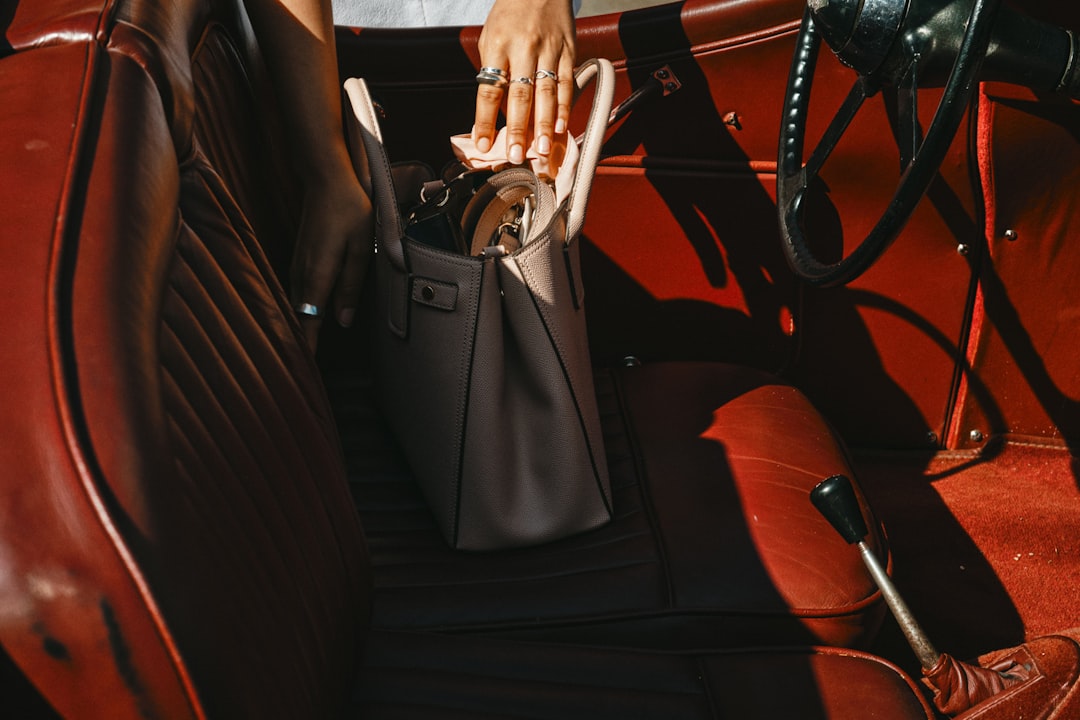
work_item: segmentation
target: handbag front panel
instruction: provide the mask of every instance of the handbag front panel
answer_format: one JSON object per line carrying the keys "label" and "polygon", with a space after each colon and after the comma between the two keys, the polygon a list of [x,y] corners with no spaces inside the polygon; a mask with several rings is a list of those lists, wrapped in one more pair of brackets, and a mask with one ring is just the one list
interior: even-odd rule
{"label": "handbag front panel", "polygon": [[[405,246],[411,272],[408,277],[396,272],[380,252],[377,269],[379,313],[375,340],[378,359],[380,393],[383,409],[444,535],[451,540],[456,529],[459,482],[472,356],[485,272],[491,274],[490,262],[440,251],[406,239]],[[398,335],[391,320],[391,311],[403,303],[407,308],[405,333]]]}
{"label": "handbag front panel", "polygon": [[[405,246],[410,270],[408,277],[395,273],[385,257],[378,260],[380,390],[385,411],[445,538],[456,548],[481,550],[532,544],[556,539],[603,524],[611,518],[610,493],[586,341],[584,311],[576,306],[561,242],[548,240],[558,221],[514,257],[485,260],[443,252],[406,238]],[[406,330],[402,335],[389,313],[406,303]]]}
{"label": "handbag front panel", "polygon": [[462,473],[459,546],[477,549],[534,544],[567,536],[602,525],[611,518],[610,490],[587,345],[584,309],[575,306],[562,242],[552,239],[554,224],[515,255],[495,261],[502,301],[498,307],[482,308],[479,318]]}

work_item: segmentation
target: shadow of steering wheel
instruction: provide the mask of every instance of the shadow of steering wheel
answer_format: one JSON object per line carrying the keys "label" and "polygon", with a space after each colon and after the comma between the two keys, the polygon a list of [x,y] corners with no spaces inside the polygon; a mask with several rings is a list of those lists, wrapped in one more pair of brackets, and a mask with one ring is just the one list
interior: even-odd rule
{"label": "shadow of steering wheel", "polygon": [[[663,157],[678,153],[686,138],[663,130],[680,118],[693,118],[693,135],[699,157],[741,158],[744,173],[753,176],[750,159],[737,146],[707,91],[708,79],[695,59],[678,13],[666,7],[626,14],[620,30],[634,87],[646,80],[652,68],[634,58],[648,58],[657,46],[680,48],[670,61],[685,89],[655,106],[635,110],[611,136],[605,151],[618,155],[643,145],[646,154],[645,178],[662,199],[694,249],[703,272],[715,286],[736,283],[745,291],[746,313],[700,301],[658,299],[617,263],[585,243],[586,262],[603,276],[605,294],[617,287],[618,305],[626,317],[662,319],[637,329],[640,334],[655,332],[670,341],[668,357],[704,356],[782,371],[790,367],[798,350],[795,342],[770,326],[791,296],[790,274],[781,252],[777,230],[747,243],[741,218],[776,217],[776,203],[760,186],[730,207],[709,191],[707,183],[679,183],[676,173],[661,171]],[[932,456],[920,452],[906,459],[901,476],[874,478],[863,484],[891,533],[894,550],[909,566],[897,565],[897,578],[916,610],[929,618],[928,629],[948,651],[965,657],[1023,639],[1023,625],[1015,606],[991,566],[932,486],[942,475],[925,474]],[[887,391],[889,408],[914,419],[920,415],[912,399],[889,376],[860,314],[859,309],[872,308],[893,315],[917,329],[958,362],[959,372],[967,377],[971,394],[996,422],[1002,417],[991,393],[965,363],[963,351],[929,321],[899,303],[867,291],[842,288],[835,291],[841,313],[829,318],[853,344],[844,349],[864,359],[866,385]],[[926,525],[932,528],[943,553],[965,557],[967,587],[947,589],[945,602],[935,588],[918,588],[925,575],[916,568]],[[842,228],[828,200],[813,210],[827,231],[822,243],[835,249],[842,246]],[[987,621],[955,631],[944,618],[961,610],[966,599],[980,608],[980,618]],[[724,348],[724,339],[757,338],[764,351]],[[911,650],[892,646],[888,631],[881,646],[894,661],[905,664]],[[948,475],[993,458],[998,450],[990,448],[984,454],[946,470]],[[937,608],[945,610],[940,624],[930,611]],[[590,316],[601,292],[590,296]],[[616,311],[613,306],[595,314],[607,317]],[[955,208],[943,208],[942,213],[955,217]],[[960,214],[963,222],[974,223],[966,212]],[[968,588],[978,588],[978,596],[966,595]],[[907,510],[918,510],[919,515],[904,515]],[[777,347],[784,356],[778,363]]]}

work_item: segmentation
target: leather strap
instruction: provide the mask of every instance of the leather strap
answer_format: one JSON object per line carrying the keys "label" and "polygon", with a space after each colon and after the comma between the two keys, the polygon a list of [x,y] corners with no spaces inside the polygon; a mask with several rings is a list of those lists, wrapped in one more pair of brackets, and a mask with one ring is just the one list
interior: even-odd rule
{"label": "leather strap", "polygon": [[[531,210],[523,220],[517,233],[518,247],[530,241],[529,228],[543,229],[548,226],[556,212],[554,193],[546,183],[540,181],[530,170],[523,168],[510,168],[494,175],[478,191],[465,210],[462,220],[463,236],[472,239],[471,255],[478,255],[490,239],[500,233],[500,227],[506,221],[508,212],[518,214],[516,209],[527,197],[531,197]],[[507,247],[507,252],[513,252],[516,248]]]}
{"label": "leather strap", "polygon": [[595,87],[593,103],[581,145],[575,180],[569,196],[566,242],[568,244],[579,234],[583,226],[592,183],[599,160],[613,102],[615,81],[613,64],[604,57],[585,61],[575,72],[576,97],[595,78]]}
{"label": "leather strap", "polygon": [[401,273],[407,272],[401,239],[403,235],[402,222],[399,212],[390,163],[386,153],[374,106],[365,81],[357,78],[350,78],[345,82],[344,87],[359,125],[360,133],[369,162],[375,203],[379,250],[386,253],[393,267]]}

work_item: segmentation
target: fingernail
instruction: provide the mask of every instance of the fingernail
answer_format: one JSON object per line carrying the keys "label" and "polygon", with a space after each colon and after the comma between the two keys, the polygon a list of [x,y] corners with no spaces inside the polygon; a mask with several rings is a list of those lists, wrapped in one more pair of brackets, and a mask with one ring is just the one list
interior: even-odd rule
{"label": "fingernail", "polygon": [[491,147],[491,140],[487,137],[479,137],[476,143],[478,150],[483,153],[488,151]]}
{"label": "fingernail", "polygon": [[537,139],[536,147],[539,154],[546,155],[550,153],[551,149],[551,141],[549,137],[544,134]]}
{"label": "fingernail", "polygon": [[355,309],[351,308],[343,308],[338,315],[338,321],[341,326],[347,328],[352,326],[355,315]]}
{"label": "fingernail", "polygon": [[557,118],[555,125],[555,133],[560,135],[566,132],[566,121],[561,118]]}
{"label": "fingernail", "polygon": [[509,148],[509,161],[513,164],[521,164],[524,160],[524,150],[521,144],[515,143]]}

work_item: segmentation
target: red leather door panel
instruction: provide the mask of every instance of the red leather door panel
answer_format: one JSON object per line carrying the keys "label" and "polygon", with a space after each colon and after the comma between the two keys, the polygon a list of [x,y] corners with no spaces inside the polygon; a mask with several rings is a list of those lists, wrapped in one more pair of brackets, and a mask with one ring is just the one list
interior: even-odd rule
{"label": "red leather door panel", "polygon": [[1080,104],[1036,97],[1024,90],[995,84],[986,88],[980,149],[984,185],[989,198],[985,233],[990,239],[990,257],[980,265],[980,286],[970,361],[973,370],[961,393],[953,434],[958,445],[973,446],[972,436],[1006,433],[1030,441],[1075,444],[1080,437],[1080,365],[1076,360],[1080,340],[1080,301],[1076,289],[1077,269],[1080,265],[1080,246],[1075,242],[1080,224]]}
{"label": "red leather door panel", "polygon": [[[591,339],[597,363],[617,362],[629,354],[645,360],[668,358],[721,359],[788,373],[855,446],[924,448],[938,443],[945,432],[971,288],[970,259],[957,253],[958,244],[976,246],[979,233],[966,137],[958,138],[931,199],[920,207],[907,230],[878,266],[851,287],[827,291],[804,289],[794,280],[780,253],[774,194],[777,139],[784,91],[803,3],[798,0],[692,1],[579,20],[578,56],[609,56],[618,69],[617,99],[627,95],[661,65],[670,67],[682,88],[664,98],[648,100],[611,130],[590,206],[584,244]],[[401,31],[342,29],[339,35],[342,74],[366,76],[386,112],[384,127],[392,159],[425,159],[437,166],[449,157],[444,137],[471,127],[478,28]],[[822,174],[826,189],[811,208],[811,230],[833,245],[854,246],[881,213],[898,179],[900,164],[883,103],[877,97],[869,103]],[[818,136],[851,86],[855,75],[824,56],[815,82],[810,139]]]}

